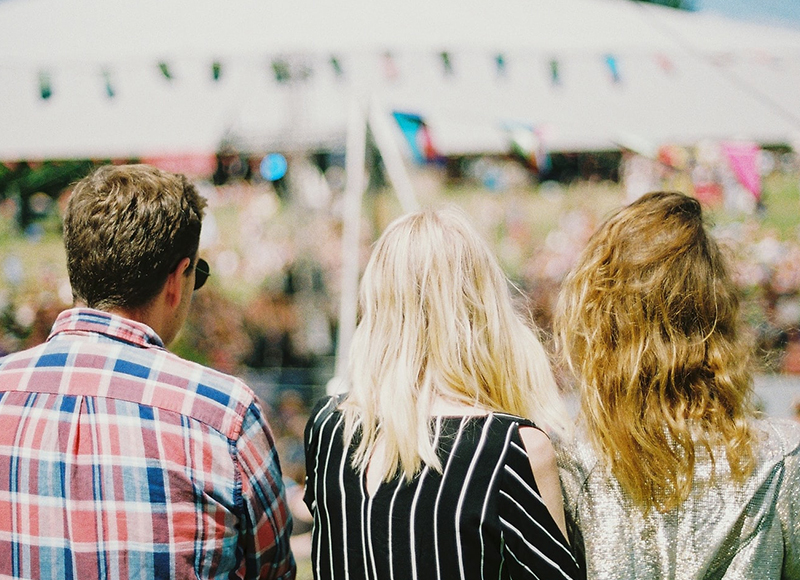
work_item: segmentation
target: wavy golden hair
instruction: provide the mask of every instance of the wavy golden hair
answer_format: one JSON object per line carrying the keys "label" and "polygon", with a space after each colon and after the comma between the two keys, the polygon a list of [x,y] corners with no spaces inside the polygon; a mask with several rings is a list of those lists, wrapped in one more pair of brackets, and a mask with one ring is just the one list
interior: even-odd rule
{"label": "wavy golden hair", "polygon": [[719,247],[706,230],[699,201],[682,193],[658,192],[647,194],[610,217],[592,237],[562,286],[554,322],[556,341],[563,359],[579,381],[581,413],[592,443],[636,505],[666,511],[681,504],[691,492],[696,455],[704,448],[716,463],[714,451],[722,449],[735,479],[742,482],[752,470],[754,436],[748,421],[752,414],[752,378],[750,372],[750,342],[740,328],[738,297]]}
{"label": "wavy golden hair", "polygon": [[411,213],[392,222],[377,242],[360,285],[360,319],[351,344],[348,375],[349,394],[342,406],[347,444],[358,434],[353,465],[364,473],[377,443],[382,443],[386,459],[382,467],[382,479],[389,479],[399,472],[410,480],[424,464],[442,470],[431,439],[431,405],[435,397],[524,416],[545,428],[564,433],[568,421],[547,356],[531,323],[513,308],[509,283],[489,248],[460,211],[450,208]]}

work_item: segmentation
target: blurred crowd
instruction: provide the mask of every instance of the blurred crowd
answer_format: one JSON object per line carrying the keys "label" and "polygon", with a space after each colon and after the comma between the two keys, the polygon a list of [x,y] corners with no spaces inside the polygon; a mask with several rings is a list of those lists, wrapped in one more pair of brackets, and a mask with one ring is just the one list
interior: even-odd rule
{"label": "blurred crowd", "polygon": [[[173,347],[180,355],[244,377],[264,401],[272,419],[285,474],[301,487],[304,473],[302,435],[309,410],[333,374],[338,319],[341,251],[341,176],[315,180],[310,172],[301,182],[305,195],[293,199],[285,187],[255,179],[199,184],[209,203],[199,252],[212,264],[210,283],[195,295],[189,320]],[[508,187],[490,191],[472,184],[446,182],[434,168],[414,176],[421,203],[457,203],[466,210],[495,249],[507,273],[518,289],[517,297],[547,334],[559,285],[592,232],[607,213],[629,199],[624,182],[590,180],[570,185],[555,182],[531,183],[510,163],[491,164],[492,174],[503,176]],[[733,220],[720,220],[714,231],[734,257],[736,278],[742,290],[746,314],[759,348],[761,371],[800,374],[800,224],[787,233],[765,225],[758,211],[740,211]],[[58,200],[37,199],[43,217],[39,228],[24,234],[14,230],[15,200],[7,199],[0,204],[0,308],[0,355],[44,341],[57,314],[72,301],[59,236],[59,214],[68,190]],[[393,217],[399,214],[398,204],[387,187],[368,192],[362,211],[361,264],[365,263],[373,240]],[[795,212],[800,210],[796,167],[774,166],[783,181],[795,179],[791,188]]]}

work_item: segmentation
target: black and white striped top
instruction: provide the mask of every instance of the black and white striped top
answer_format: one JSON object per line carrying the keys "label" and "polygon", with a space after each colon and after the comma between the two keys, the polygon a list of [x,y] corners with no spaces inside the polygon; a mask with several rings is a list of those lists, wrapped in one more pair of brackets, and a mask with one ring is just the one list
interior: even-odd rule
{"label": "black and white striped top", "polygon": [[308,423],[305,435],[307,473],[305,500],[314,517],[312,559],[315,579],[382,580],[431,579],[569,579],[583,577],[568,545],[540,497],[518,429],[520,425],[533,425],[529,421],[512,415],[492,413],[485,416],[435,417],[435,444],[444,469],[442,475],[426,467],[409,483],[402,476],[382,484],[371,496],[367,491],[365,479],[350,466],[352,450],[345,450],[343,440],[344,417],[336,408],[339,399],[325,398],[317,405]]}

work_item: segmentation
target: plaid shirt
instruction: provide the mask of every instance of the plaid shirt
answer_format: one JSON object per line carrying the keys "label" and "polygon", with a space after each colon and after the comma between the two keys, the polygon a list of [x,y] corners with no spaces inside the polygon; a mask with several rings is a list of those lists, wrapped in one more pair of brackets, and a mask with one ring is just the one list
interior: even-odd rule
{"label": "plaid shirt", "polygon": [[272,435],[253,392],[240,380],[184,360],[166,350],[158,336],[145,325],[96,310],[74,308],[59,315],[47,343],[0,359],[0,576],[18,578],[254,578],[287,579],[295,576],[295,565],[289,544],[291,521]]}

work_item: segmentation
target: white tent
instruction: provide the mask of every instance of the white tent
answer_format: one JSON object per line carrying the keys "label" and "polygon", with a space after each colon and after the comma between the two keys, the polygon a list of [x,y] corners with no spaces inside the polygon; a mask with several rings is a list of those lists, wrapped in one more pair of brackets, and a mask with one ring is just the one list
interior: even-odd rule
{"label": "white tent", "polygon": [[[385,112],[402,111],[418,114],[428,123],[436,147],[444,153],[507,151],[513,126],[532,128],[550,150],[606,149],[628,141],[691,143],[701,139],[747,139],[765,143],[790,142],[800,128],[794,108],[800,100],[800,31],[745,24],[703,14],[688,13],[621,0],[408,0],[403,2],[342,0],[225,0],[3,0],[0,13],[0,159],[151,156],[213,153],[226,138],[258,151],[344,144],[348,104],[354,98],[369,99]],[[219,79],[212,78],[212,63],[218,63]]]}

